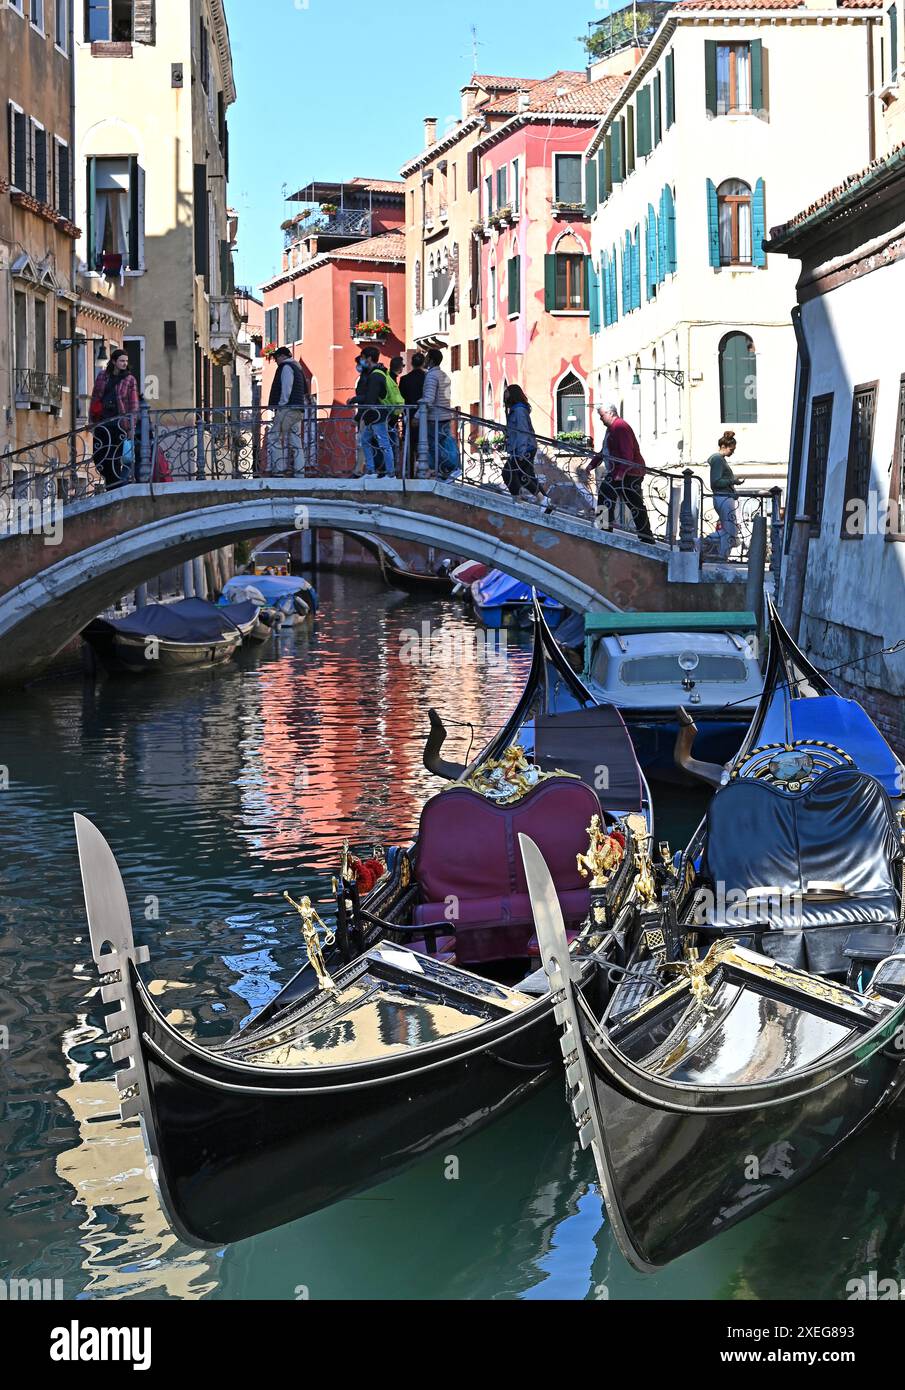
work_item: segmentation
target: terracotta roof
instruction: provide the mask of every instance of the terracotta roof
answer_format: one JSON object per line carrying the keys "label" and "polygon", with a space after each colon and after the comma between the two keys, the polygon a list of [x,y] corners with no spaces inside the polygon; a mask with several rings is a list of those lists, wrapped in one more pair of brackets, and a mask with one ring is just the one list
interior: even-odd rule
{"label": "terracotta roof", "polygon": [[[677,0],[673,8],[679,11],[697,10],[702,11],[782,10],[805,9],[802,0]],[[854,9],[880,9],[884,0],[827,0],[826,8],[830,10],[835,8]]]}
{"label": "terracotta roof", "polygon": [[361,260],[378,263],[405,264],[405,235],[401,232],[391,231],[328,251],[319,253],[304,263],[285,271],[265,282],[259,287],[263,291],[269,290],[338,259]]}
{"label": "terracotta roof", "polygon": [[793,239],[796,232],[809,224],[821,221],[835,211],[840,211],[850,203],[860,201],[873,185],[878,183],[897,166],[905,162],[905,140],[883,156],[847,177],[786,222],[770,229],[769,243],[776,246]]}
{"label": "terracotta roof", "polygon": [[374,193],[398,193],[404,190],[404,181],[398,180],[378,180],[360,177],[355,177],[347,181],[346,186],[355,186]]}
{"label": "terracotta roof", "polygon": [[[557,99],[564,90],[570,91],[579,86],[587,87],[598,84],[588,84],[586,72],[562,70],[545,79],[537,81],[524,91],[514,90],[498,97],[480,108],[483,113],[506,115],[517,115],[523,110],[550,110],[550,103]],[[523,94],[527,95],[528,101],[523,105],[520,100]]]}
{"label": "terracotta roof", "polygon": [[609,76],[573,89],[566,95],[545,103],[542,110],[552,112],[566,112],[585,113],[593,115],[605,115],[620,94],[628,79],[628,75],[616,77]]}
{"label": "terracotta roof", "polygon": [[475,74],[468,85],[479,87],[485,90],[501,92],[535,86],[540,79],[532,78],[504,77]]}

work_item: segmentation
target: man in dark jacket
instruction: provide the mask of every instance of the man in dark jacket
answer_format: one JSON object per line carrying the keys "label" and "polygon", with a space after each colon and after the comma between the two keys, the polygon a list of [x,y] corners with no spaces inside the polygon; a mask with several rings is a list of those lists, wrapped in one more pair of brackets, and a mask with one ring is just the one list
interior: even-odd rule
{"label": "man in dark jacket", "polygon": [[407,458],[413,461],[417,458],[419,431],[419,426],[417,406],[422,399],[426,374],[425,367],[425,355],[419,351],[412,355],[410,371],[400,378],[399,387],[407,408],[405,412],[404,427],[408,435]]}
{"label": "man in dark jacket", "polygon": [[301,477],[305,476],[306,461],[302,439],[302,427],[305,408],[309,401],[308,383],[303,367],[293,359],[290,348],[282,347],[275,354],[277,369],[271,388],[268,406],[274,412],[271,441],[271,473],[275,475],[291,474]]}
{"label": "man in dark jacket", "polygon": [[600,408],[598,413],[607,430],[602,450],[592,458],[591,468],[606,462],[606,473],[600,485],[598,500],[598,514],[605,518],[601,529],[611,530],[613,510],[617,501],[622,501],[630,511],[639,539],[652,542],[654,538],[643,496],[643,478],[647,469],[633,428],[619,415],[615,404]]}
{"label": "man in dark jacket", "polygon": [[[382,404],[387,388],[387,377],[385,369],[380,365],[378,348],[366,345],[361,354],[362,368],[354,398],[357,407],[356,418],[359,428],[359,443],[365,458],[365,476],[395,476],[393,452],[388,433],[389,408]],[[381,467],[375,467],[375,447],[381,455]]]}

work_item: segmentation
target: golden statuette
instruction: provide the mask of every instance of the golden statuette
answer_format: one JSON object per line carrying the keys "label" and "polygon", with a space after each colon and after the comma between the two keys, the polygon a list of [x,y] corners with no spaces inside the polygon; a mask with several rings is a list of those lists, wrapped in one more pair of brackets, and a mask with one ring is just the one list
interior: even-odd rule
{"label": "golden statuette", "polygon": [[339,995],[339,990],[326,969],[318,927],[322,927],[324,931],[324,945],[331,946],[335,941],[335,934],[321,919],[308,896],[304,896],[300,901],[294,900],[288,892],[284,892],[284,897],[298,912],[302,920],[302,933],[309,961],[315,972],[321,989]]}
{"label": "golden statuette", "polygon": [[589,838],[589,848],[586,854],[576,854],[577,869],[584,879],[591,875],[591,889],[604,887],[612,873],[622,860],[624,852],[618,840],[607,833],[603,826],[599,815],[595,813],[587,830]]}
{"label": "golden statuette", "polygon": [[658,905],[657,895],[648,845],[644,843],[637,851],[635,855],[635,864],[636,870],[635,887],[642,907],[654,907]]}
{"label": "golden statuette", "polygon": [[550,772],[544,772],[529,760],[522,745],[515,743],[504,751],[500,759],[487,761],[464,783],[467,787],[500,805],[505,805],[519,800],[540,783],[552,777],[574,775],[558,769]]}

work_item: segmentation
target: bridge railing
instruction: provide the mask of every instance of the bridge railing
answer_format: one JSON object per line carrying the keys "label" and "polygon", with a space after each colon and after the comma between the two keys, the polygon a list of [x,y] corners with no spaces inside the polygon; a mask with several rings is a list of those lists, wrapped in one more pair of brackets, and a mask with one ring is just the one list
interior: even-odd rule
{"label": "bridge railing", "polygon": [[[343,477],[390,473],[407,478],[439,476],[451,482],[510,495],[519,478],[507,451],[504,424],[454,411],[430,413],[425,405],[397,407],[364,415],[353,406],[308,407],[288,413],[253,406],[206,409],[152,409],[143,404],[138,416],[123,416],[57,436],[0,457],[0,535],[32,528],[35,510],[64,508],[75,501],[134,482],[164,485],[171,481],[249,479],[271,477]],[[647,468],[638,490],[609,486],[617,459],[595,466],[591,441],[538,436],[533,465],[540,487],[536,495],[520,486],[517,500],[527,507],[538,506],[634,533],[632,502],[643,500],[651,533],[659,544],[717,559],[713,500],[698,472],[681,464],[669,469]],[[739,538],[730,558],[745,562],[756,515],[766,516],[768,539],[779,534],[781,492],[776,490],[739,492]]]}

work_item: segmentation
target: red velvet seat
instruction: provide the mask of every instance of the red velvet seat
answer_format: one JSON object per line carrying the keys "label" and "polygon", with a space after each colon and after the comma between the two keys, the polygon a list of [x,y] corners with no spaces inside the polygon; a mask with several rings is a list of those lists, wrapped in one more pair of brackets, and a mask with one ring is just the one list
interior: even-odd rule
{"label": "red velvet seat", "polygon": [[577,870],[576,855],[588,848],[587,828],[593,815],[601,813],[598,798],[591,788],[574,778],[547,779],[514,806],[500,806],[468,788],[457,786],[435,795],[422,810],[414,868],[422,900],[415,913],[415,924],[456,922],[456,957],[461,966],[528,956],[534,925],[517,835],[525,832],[538,844],[554,877],[567,926],[578,926],[589,911],[589,889]]}

